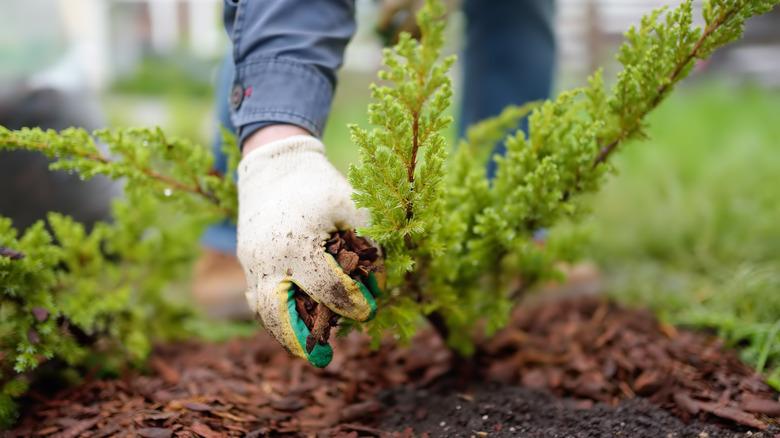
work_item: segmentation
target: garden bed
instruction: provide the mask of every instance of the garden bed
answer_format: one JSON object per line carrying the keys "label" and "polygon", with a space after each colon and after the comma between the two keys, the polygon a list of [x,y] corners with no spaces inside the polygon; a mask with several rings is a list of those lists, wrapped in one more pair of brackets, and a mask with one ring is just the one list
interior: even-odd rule
{"label": "garden bed", "polygon": [[397,432],[403,437],[427,433],[431,436],[464,436],[685,437],[780,436],[778,395],[713,337],[660,324],[647,312],[628,309],[591,297],[546,300],[519,308],[509,327],[487,342],[482,342],[477,357],[453,372],[451,355],[431,331],[422,332],[407,349],[386,343],[377,351],[370,351],[367,340],[357,335],[336,341],[334,361],[322,371],[289,356],[265,334],[218,344],[192,342],[160,346],[150,360],[150,373],[127,372],[121,379],[93,380],[51,395],[36,389],[25,403],[20,424],[9,436],[109,436],[260,436],[280,434],[376,436]]}

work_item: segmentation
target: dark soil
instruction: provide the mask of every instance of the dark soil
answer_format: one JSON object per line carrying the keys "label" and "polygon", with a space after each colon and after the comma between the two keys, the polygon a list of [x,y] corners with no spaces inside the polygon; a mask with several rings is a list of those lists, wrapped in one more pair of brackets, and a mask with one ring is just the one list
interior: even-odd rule
{"label": "dark soil", "polygon": [[[488,342],[481,342],[478,357],[453,373],[450,353],[430,330],[424,332],[408,347],[400,348],[387,341],[378,351],[369,351],[367,339],[357,335],[335,340],[335,360],[325,369],[316,369],[288,355],[265,334],[220,344],[184,343],[159,347],[150,360],[151,371],[144,376],[132,371],[119,380],[94,380],[55,394],[32,392],[19,426],[9,436],[123,436],[263,436],[268,435],[383,436],[395,431],[400,437],[428,432],[431,436],[658,437],[780,436],[778,396],[718,341],[706,335],[662,326],[647,312],[626,309],[598,299],[580,297],[523,306],[513,316],[511,325]],[[473,371],[464,381],[464,369]]]}
{"label": "dark soil", "polygon": [[546,438],[557,437],[580,438],[625,437],[629,438],[734,437],[772,437],[769,433],[727,430],[701,421],[685,422],[643,399],[626,400],[615,406],[600,403],[592,406],[567,399],[556,398],[548,392],[520,387],[495,384],[481,385],[475,392],[462,393],[454,391],[405,388],[387,393],[381,398],[385,405],[387,414],[381,419],[380,430],[402,430],[409,425],[414,425],[414,432],[418,434],[426,433],[432,437],[474,437],[479,436],[502,437]]}

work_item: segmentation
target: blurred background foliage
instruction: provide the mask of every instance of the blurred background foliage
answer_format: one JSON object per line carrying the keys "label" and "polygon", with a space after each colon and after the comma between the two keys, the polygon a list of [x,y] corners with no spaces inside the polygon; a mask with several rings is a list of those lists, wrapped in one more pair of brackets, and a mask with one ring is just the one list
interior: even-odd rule
{"label": "blurred background foliage", "polygon": [[627,147],[615,160],[620,173],[593,199],[593,215],[588,225],[591,237],[586,253],[595,259],[603,272],[608,291],[616,298],[637,305],[649,305],[670,322],[712,330],[733,346],[742,348],[743,358],[763,372],[772,369],[771,382],[780,389],[780,209],[780,186],[776,183],[780,168],[780,125],[775,121],[780,107],[780,92],[750,85],[734,87],[717,81],[706,81],[681,90],[649,118],[651,139],[640,147]]}

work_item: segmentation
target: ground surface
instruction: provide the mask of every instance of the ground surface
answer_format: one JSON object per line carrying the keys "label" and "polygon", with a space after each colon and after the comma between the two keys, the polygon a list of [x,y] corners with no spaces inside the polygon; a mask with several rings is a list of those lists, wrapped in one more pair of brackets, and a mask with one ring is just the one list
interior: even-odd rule
{"label": "ground surface", "polygon": [[562,400],[542,391],[493,383],[487,384],[468,394],[442,390],[413,389],[399,390],[383,395],[382,400],[387,407],[388,414],[382,418],[380,430],[402,430],[411,423],[417,433],[428,432],[430,436],[464,437],[479,436],[502,437],[546,438],[556,437],[577,438],[625,437],[630,438],[720,437],[772,436],[768,434],[725,430],[715,425],[696,421],[687,423],[643,399],[626,400],[615,406],[600,404],[585,407],[572,400]]}
{"label": "ground surface", "polygon": [[290,357],[265,335],[218,344],[192,343],[159,347],[151,360],[151,371],[146,375],[130,373],[120,379],[90,381],[58,394],[34,393],[19,427],[9,436],[142,436],[146,437],[308,434],[367,436],[397,432],[402,436],[427,433],[432,436],[498,436],[593,437],[607,436],[656,437],[779,436],[780,405],[778,395],[712,338],[658,324],[648,312],[624,309],[594,298],[572,298],[527,305],[516,312],[509,327],[488,342],[483,342],[476,360],[452,374],[450,354],[430,332],[419,336],[408,349],[385,345],[378,351],[369,351],[366,340],[356,336],[338,341],[335,359],[326,370],[318,370]]}

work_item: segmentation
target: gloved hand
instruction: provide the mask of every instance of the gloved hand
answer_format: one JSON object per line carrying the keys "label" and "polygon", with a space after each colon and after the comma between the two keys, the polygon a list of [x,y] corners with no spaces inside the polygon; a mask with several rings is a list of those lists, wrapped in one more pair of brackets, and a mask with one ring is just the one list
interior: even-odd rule
{"label": "gloved hand", "polygon": [[297,313],[291,287],[293,283],[317,302],[344,317],[359,321],[369,320],[376,312],[376,303],[371,290],[345,274],[333,257],[325,252],[324,243],[332,232],[366,225],[367,213],[357,209],[350,198],[352,190],[345,178],[325,158],[323,144],[316,138],[303,134],[266,144],[248,153],[241,161],[238,172],[239,207],[238,228],[238,256],[244,269],[248,286],[246,297],[251,308],[261,318],[264,325],[287,350],[319,367],[324,367],[331,361],[333,352],[331,346],[317,344],[309,354],[305,347],[309,331]]}

